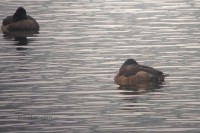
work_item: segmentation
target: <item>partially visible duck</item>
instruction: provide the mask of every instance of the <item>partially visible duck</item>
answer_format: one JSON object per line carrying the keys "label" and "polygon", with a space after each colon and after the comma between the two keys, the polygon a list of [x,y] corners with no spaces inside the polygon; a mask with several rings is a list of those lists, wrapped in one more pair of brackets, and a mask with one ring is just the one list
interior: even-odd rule
{"label": "partially visible duck", "polygon": [[117,84],[122,85],[128,85],[142,83],[146,83],[150,82],[155,83],[160,83],[164,82],[164,78],[168,75],[158,70],[151,67],[145,66],[138,63],[133,59],[127,59],[123,64],[119,70],[118,74],[114,77],[114,80]]}
{"label": "partially visible duck", "polygon": [[18,31],[16,32],[21,31],[38,31],[39,29],[39,25],[35,19],[30,16],[26,14],[26,10],[22,7],[18,7],[18,8],[14,14],[14,15],[6,17],[3,21],[1,28],[1,29],[4,33],[9,32]]}

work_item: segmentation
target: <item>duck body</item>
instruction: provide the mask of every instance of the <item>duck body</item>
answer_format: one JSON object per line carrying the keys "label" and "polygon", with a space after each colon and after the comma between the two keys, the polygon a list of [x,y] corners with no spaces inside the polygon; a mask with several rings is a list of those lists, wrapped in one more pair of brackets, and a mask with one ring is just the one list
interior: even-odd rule
{"label": "duck body", "polygon": [[123,64],[119,70],[118,74],[114,77],[115,84],[116,83],[120,85],[125,85],[138,84],[142,83],[142,84],[151,82],[152,83],[160,83],[164,82],[164,78],[168,75],[160,71],[151,67],[138,64],[134,59],[127,59]]}
{"label": "duck body", "polygon": [[26,11],[23,7],[19,7],[14,14],[14,15],[6,17],[3,21],[1,28],[2,31],[6,33],[7,32],[11,32],[15,31],[13,32],[20,31],[38,31],[39,29],[39,25],[35,19],[28,15],[26,15]]}

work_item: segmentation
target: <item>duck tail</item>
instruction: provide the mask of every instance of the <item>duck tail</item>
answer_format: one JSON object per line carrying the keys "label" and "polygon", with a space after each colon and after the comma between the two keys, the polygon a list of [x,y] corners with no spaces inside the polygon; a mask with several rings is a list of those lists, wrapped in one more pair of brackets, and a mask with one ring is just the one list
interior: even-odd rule
{"label": "duck tail", "polygon": [[165,77],[169,76],[169,74],[165,74],[164,72],[163,76]]}
{"label": "duck tail", "polygon": [[161,75],[158,79],[159,82],[164,82],[165,77],[169,76],[169,74],[165,74],[165,73]]}

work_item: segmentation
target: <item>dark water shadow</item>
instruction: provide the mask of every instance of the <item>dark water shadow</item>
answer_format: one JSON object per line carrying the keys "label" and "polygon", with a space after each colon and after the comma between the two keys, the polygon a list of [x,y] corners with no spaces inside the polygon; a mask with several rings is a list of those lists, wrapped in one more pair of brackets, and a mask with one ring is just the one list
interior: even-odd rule
{"label": "dark water shadow", "polygon": [[9,32],[3,33],[4,35],[3,34],[4,39],[9,40],[13,40],[14,44],[13,45],[17,46],[16,49],[17,50],[21,51],[22,50],[27,50],[28,48],[22,46],[25,46],[34,41],[34,39],[29,39],[26,37],[31,37],[38,36],[36,35],[40,33],[37,31],[32,31],[26,32],[22,31],[24,32]]}

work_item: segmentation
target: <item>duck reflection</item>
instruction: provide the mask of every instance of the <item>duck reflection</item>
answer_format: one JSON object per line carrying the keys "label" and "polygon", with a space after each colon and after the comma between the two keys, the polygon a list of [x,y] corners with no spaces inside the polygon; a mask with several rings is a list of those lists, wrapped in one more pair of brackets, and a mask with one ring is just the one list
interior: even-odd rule
{"label": "duck reflection", "polygon": [[[118,90],[123,90],[119,92],[121,93],[120,94],[124,95],[122,99],[126,101],[126,104],[121,107],[121,110],[131,110],[135,109],[139,111],[140,111],[140,107],[141,109],[143,105],[140,105],[141,102],[140,99],[141,96],[146,94],[147,93],[152,92],[156,92],[160,91],[163,86],[163,83],[162,85],[160,84],[152,84],[148,83],[150,84],[143,84],[127,85],[120,85],[118,88]],[[127,104],[127,100],[128,102],[130,104]]]}
{"label": "duck reflection", "polygon": [[28,37],[30,37],[37,36],[35,35],[40,33],[35,31],[33,32],[18,32],[14,31],[16,32],[3,32],[4,36],[3,34],[4,39],[9,40],[13,40],[14,42],[14,44],[12,45],[19,46],[15,49],[20,50],[25,50],[28,48],[22,47],[28,45],[29,43],[33,41],[33,38],[32,40],[27,38]]}
{"label": "duck reflection", "polygon": [[23,46],[28,44],[29,40],[28,41],[27,37],[15,37],[14,41],[18,42],[17,43],[13,45],[19,46]]}
{"label": "duck reflection", "polygon": [[120,90],[125,90],[119,93],[125,95],[140,95],[144,94],[148,92],[157,91],[162,88],[164,84],[162,83],[163,84],[151,83],[141,83],[139,84],[125,85],[121,85],[117,88]]}

